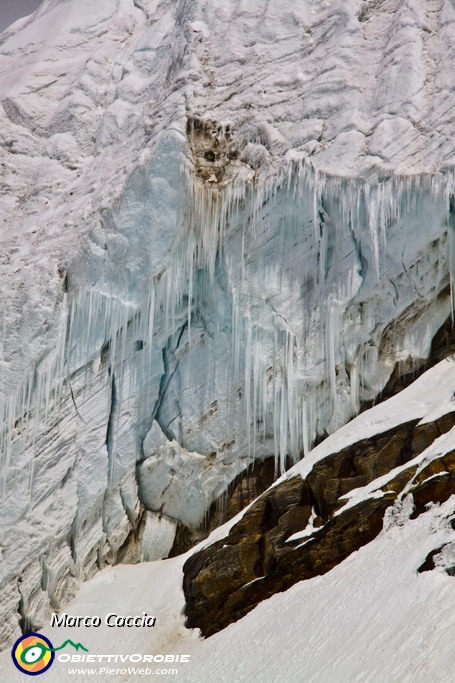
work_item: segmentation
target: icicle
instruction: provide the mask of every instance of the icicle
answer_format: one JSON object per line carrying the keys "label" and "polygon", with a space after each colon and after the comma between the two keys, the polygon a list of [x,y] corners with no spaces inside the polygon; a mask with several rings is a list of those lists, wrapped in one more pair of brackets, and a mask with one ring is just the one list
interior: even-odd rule
{"label": "icicle", "polygon": [[[119,407],[123,394],[133,396],[141,378],[150,376],[157,336],[169,337],[186,322],[191,345],[194,312],[203,306],[221,268],[224,273],[230,308],[232,343],[227,358],[230,394],[234,397],[229,415],[235,415],[237,401],[243,400],[245,433],[249,435],[248,453],[251,459],[259,455],[260,445],[272,436],[277,472],[284,469],[288,457],[294,460],[310,450],[322,424],[321,407],[329,404],[335,414],[338,400],[337,369],[347,365],[343,330],[348,322],[343,318],[347,304],[355,294],[355,282],[331,264],[330,249],[337,248],[347,234],[369,258],[375,277],[380,279],[389,226],[419,207],[418,193],[452,206],[454,172],[429,176],[365,180],[328,177],[303,160],[295,160],[254,184],[240,179],[222,188],[200,183],[187,162],[182,165],[189,205],[186,228],[159,274],[130,302],[128,273],[121,273],[116,292],[87,287],[65,294],[58,326],[59,333],[54,350],[25,373],[22,388],[0,406],[3,428],[0,436],[3,495],[7,494],[7,476],[17,450],[33,454],[28,462],[29,490],[31,496],[35,469],[34,454],[41,443],[43,424],[50,428],[57,423],[64,395],[71,394],[71,378],[75,372],[85,371],[85,396],[89,396],[95,375],[92,364],[103,355],[111,397],[115,386]],[[363,377],[376,377],[378,350],[364,345],[349,362],[351,410],[359,410]],[[303,291],[304,307],[288,322],[274,308],[274,298],[288,297],[291,317]],[[449,221],[451,298],[454,309],[453,277],[455,270],[453,209]],[[207,362],[207,395],[217,386],[218,368],[210,352]],[[294,250],[303,243],[320,265],[295,263]],[[333,224],[321,223],[322,208],[340,219],[334,238],[330,231]],[[151,387],[148,381],[143,410],[151,414]],[[137,360],[131,360],[136,340],[143,345]],[[115,452],[110,464],[111,482],[115,482]],[[112,438],[115,445],[118,418],[112,419]],[[214,343],[219,344],[223,336],[217,325]],[[417,349],[419,341],[410,335],[409,339]],[[306,292],[306,277],[313,281]],[[5,315],[1,321],[5,335]]]}
{"label": "icicle", "polygon": [[455,199],[451,196],[449,207],[448,234],[449,232],[449,274],[450,284],[451,306],[451,311],[452,325],[454,325],[455,309],[455,295],[454,288],[455,266]]}

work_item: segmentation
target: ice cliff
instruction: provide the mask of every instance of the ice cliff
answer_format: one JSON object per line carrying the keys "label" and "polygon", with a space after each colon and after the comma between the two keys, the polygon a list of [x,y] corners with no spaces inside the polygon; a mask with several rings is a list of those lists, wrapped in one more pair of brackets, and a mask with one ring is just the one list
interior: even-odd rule
{"label": "ice cliff", "polygon": [[394,375],[418,369],[451,312],[450,280],[454,146],[452,95],[455,10],[451,2],[424,0],[369,2],[272,1],[44,0],[39,9],[0,34],[1,293],[0,388],[1,439],[1,642],[7,643],[25,627],[37,628],[75,592],[78,583],[109,562],[165,557],[172,549],[177,524],[197,529],[214,500],[255,460],[275,457],[277,473],[309,451],[316,440],[340,427],[381,392]]}

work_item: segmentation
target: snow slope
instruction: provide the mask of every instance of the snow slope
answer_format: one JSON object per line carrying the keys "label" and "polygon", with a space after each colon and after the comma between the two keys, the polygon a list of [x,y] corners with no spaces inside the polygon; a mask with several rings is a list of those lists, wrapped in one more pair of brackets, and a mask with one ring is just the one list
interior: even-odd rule
{"label": "snow slope", "polygon": [[[44,628],[42,632],[57,644],[68,638],[81,642],[94,654],[190,654],[190,663],[178,663],[179,675],[162,675],[163,680],[210,683],[214,680],[274,683],[278,680],[287,682],[342,683],[394,683],[399,680],[408,683],[449,683],[453,678],[453,639],[455,631],[455,613],[453,607],[453,578],[444,571],[443,564],[431,572],[417,573],[427,554],[444,543],[453,543],[454,531],[449,522],[455,514],[455,500],[454,495],[442,505],[435,505],[416,519],[408,519],[413,507],[389,510],[379,536],[325,575],[302,582],[262,603],[245,617],[207,640],[199,638],[197,632],[185,630],[183,623],[182,565],[190,553],[170,560],[107,569],[85,584],[76,599],[64,612],[75,615],[140,614],[144,611],[158,618],[155,629],[109,629],[104,624],[98,628]],[[407,389],[404,404],[410,406],[407,414],[430,414],[435,405],[434,379],[436,371],[441,376],[448,366],[446,360]],[[396,398],[366,412],[353,422],[352,434],[359,438],[383,431],[395,424]],[[48,681],[89,681],[92,677],[84,672],[68,674],[67,664],[55,663],[47,674]],[[0,667],[12,682],[22,680],[12,669],[8,651],[0,654]],[[234,520],[213,533],[203,545],[216,541],[229,531]],[[140,680],[140,676],[119,673],[108,678],[114,681]],[[327,439],[327,452],[337,450],[341,440],[335,435]],[[425,391],[433,397],[433,405],[423,406]],[[453,448],[453,434],[445,436],[447,449]],[[429,452],[421,454],[422,459],[431,457]]]}
{"label": "snow slope", "polygon": [[451,305],[449,286],[453,141],[451,95],[453,76],[453,4],[449,2],[302,2],[195,2],[160,0],[45,0],[33,15],[16,23],[0,36],[1,292],[0,389],[2,492],[1,642],[18,635],[20,618],[38,627],[76,592],[78,582],[129,553],[137,559],[168,555],[177,524],[198,526],[210,505],[254,458],[276,457],[277,469],[309,452],[317,435],[335,432],[385,387],[398,361],[409,372],[430,354],[433,336],[449,316]]}
{"label": "snow slope", "polygon": [[[162,675],[159,680],[211,683],[215,680],[230,682],[307,683],[394,683],[398,680],[408,683],[449,683],[453,678],[453,640],[455,629],[453,602],[453,579],[443,571],[417,574],[416,569],[435,545],[453,538],[453,530],[441,527],[441,519],[455,508],[453,500],[402,526],[390,529],[326,575],[301,583],[263,603],[243,619],[207,640],[198,639],[196,633],[184,631],[180,614],[182,599],[178,583],[182,562],[180,558],[131,567],[124,566],[106,570],[83,586],[77,600],[66,611],[71,614],[103,615],[116,610],[122,614],[141,614],[145,610],[157,616],[157,625],[150,635],[146,629],[79,629],[45,628],[42,632],[58,645],[68,637],[86,645],[92,653],[191,654],[190,663],[178,665],[179,675]],[[90,681],[94,676],[67,673],[67,664],[55,663],[46,676],[49,681]],[[0,666],[12,683],[23,679],[13,671],[9,651],[0,654]],[[113,681],[141,680],[141,676],[119,674],[108,678]]]}

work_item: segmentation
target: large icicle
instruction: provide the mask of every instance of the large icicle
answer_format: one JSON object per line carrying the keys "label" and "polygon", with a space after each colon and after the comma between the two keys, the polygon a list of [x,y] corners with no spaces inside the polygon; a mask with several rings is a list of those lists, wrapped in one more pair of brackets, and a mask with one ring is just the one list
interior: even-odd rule
{"label": "large icicle", "polygon": [[[338,427],[357,410],[367,387],[367,398],[379,393],[392,370],[378,369],[384,361],[370,336],[375,329],[374,301],[362,300],[361,288],[374,281],[380,288],[383,275],[392,259],[396,227],[402,220],[429,221],[435,206],[447,208],[453,181],[452,175],[365,181],[331,178],[315,172],[303,162],[291,162],[277,174],[255,181],[244,177],[224,184],[201,182],[186,163],[182,168],[188,200],[185,230],[174,245],[172,255],[157,278],[151,276],[147,289],[132,301],[127,288],[78,287],[66,294],[62,304],[58,338],[53,354],[31,367],[27,379],[16,395],[1,408],[5,428],[2,434],[3,491],[5,495],[10,467],[17,468],[18,451],[30,453],[28,487],[32,493],[37,433],[58,423],[59,405],[65,384],[72,394],[71,377],[75,372],[101,358],[112,382],[115,375],[117,400],[122,401],[122,392],[133,396],[141,378],[150,375],[154,346],[170,336],[187,319],[190,347],[192,317],[203,309],[212,289],[217,271],[224,274],[230,299],[232,343],[226,362],[231,367],[232,385],[242,386],[245,428],[249,438],[248,452],[253,459],[258,454],[258,444],[273,440],[278,470],[284,469],[288,456],[294,461],[310,449],[318,433]],[[153,412],[153,403],[145,400],[140,411],[144,420]],[[131,360],[134,342],[143,349],[139,362]],[[122,388],[124,370],[131,361],[133,370],[128,370],[128,390]],[[415,338],[413,354],[426,354],[428,339],[421,349]],[[218,326],[217,336],[226,333]]]}

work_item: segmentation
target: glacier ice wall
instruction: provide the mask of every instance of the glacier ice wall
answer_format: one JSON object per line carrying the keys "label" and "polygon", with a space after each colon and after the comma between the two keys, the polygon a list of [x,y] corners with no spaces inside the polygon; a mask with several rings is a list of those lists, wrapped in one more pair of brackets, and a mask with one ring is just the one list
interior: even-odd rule
{"label": "glacier ice wall", "polygon": [[[33,16],[2,36],[2,134],[4,199],[1,204],[2,229],[1,454],[2,639],[11,638],[23,624],[39,628],[49,608],[58,609],[83,580],[107,562],[164,556],[170,551],[175,524],[200,525],[209,506],[255,458],[275,457],[277,472],[309,451],[318,436],[333,432],[384,388],[398,361],[410,369],[429,353],[434,335],[450,314],[451,155],[443,104],[452,71],[441,68],[437,90],[428,94],[421,70],[432,69],[452,31],[453,8],[424,9],[432,34],[420,27],[425,21],[411,5],[383,13],[371,6],[365,14],[352,2],[334,12],[313,1],[296,10],[293,3],[255,2],[247,5],[119,0],[99,3],[94,13],[87,3],[46,1]],[[422,52],[415,65],[400,40],[410,30],[417,30]],[[391,46],[399,62],[410,67],[406,93],[386,55]],[[430,97],[440,122],[418,121],[418,107]],[[374,63],[380,54],[385,69],[378,85]],[[364,92],[351,83],[355,71]],[[390,31],[387,51],[383,29]]]}

